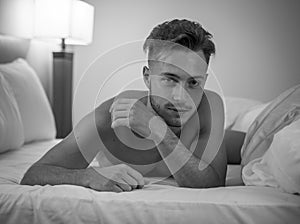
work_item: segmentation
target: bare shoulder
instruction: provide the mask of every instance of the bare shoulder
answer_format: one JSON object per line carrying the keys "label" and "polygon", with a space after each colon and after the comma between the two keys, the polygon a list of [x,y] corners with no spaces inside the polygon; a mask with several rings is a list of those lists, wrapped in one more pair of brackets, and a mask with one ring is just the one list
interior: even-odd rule
{"label": "bare shoulder", "polygon": [[198,111],[200,116],[204,114],[206,114],[207,115],[212,113],[213,111],[218,110],[222,111],[224,110],[223,101],[219,94],[213,91],[205,89],[203,94],[202,99],[200,103]]}
{"label": "bare shoulder", "polygon": [[220,95],[213,91],[205,89],[204,91],[205,95],[207,98],[207,99],[211,105],[211,106],[218,107],[223,107],[223,101]]}
{"label": "bare shoulder", "polygon": [[[206,97],[209,104],[210,112],[213,124],[210,124],[220,129],[220,127],[223,131],[224,126],[225,118],[225,114],[223,101],[220,95],[215,92],[209,90],[205,90]],[[222,126],[223,128],[221,128]]]}
{"label": "bare shoulder", "polygon": [[224,110],[224,106],[223,101],[220,95],[213,91],[209,90],[204,90],[205,92],[206,97],[209,104],[210,112],[214,117],[221,121],[224,120],[225,114]]}
{"label": "bare shoulder", "polygon": [[213,91],[204,89],[204,92],[200,106],[203,107],[199,109],[203,110],[201,111],[207,114],[208,113],[212,115],[224,116],[224,106],[223,101],[220,95]]}
{"label": "bare shoulder", "polygon": [[224,110],[223,101],[220,95],[213,91],[205,89],[203,95],[199,108],[198,107],[198,112],[201,124],[201,129],[204,130],[210,130],[212,123],[212,119],[216,122],[217,122],[221,125],[224,121],[224,115],[225,117]]}

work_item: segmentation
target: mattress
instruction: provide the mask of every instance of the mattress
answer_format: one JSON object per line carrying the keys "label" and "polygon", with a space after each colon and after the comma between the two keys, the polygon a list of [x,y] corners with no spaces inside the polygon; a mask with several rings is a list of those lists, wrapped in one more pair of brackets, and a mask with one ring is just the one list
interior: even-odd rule
{"label": "mattress", "polygon": [[228,167],[226,187],[203,189],[179,188],[172,179],[161,183],[153,183],[152,179],[147,180],[153,184],[148,184],[142,189],[138,189],[131,192],[116,193],[112,192],[98,192],[84,187],[67,185],[47,186],[23,186],[18,184],[29,166],[42,156],[47,150],[61,140],[53,140],[51,141],[37,142],[25,145],[19,149],[0,154],[0,223],[131,223],[273,223],[296,223],[300,218],[300,196],[284,193],[274,188],[251,186],[237,186],[241,179],[235,174],[240,173],[239,167]]}

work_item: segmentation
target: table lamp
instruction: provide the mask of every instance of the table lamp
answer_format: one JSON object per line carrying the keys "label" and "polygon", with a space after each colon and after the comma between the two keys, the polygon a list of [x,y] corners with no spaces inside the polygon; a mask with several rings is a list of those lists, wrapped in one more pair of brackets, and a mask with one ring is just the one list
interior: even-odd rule
{"label": "table lamp", "polygon": [[61,45],[61,50],[57,52],[53,52],[53,100],[52,105],[55,118],[57,133],[57,138],[63,138],[71,132],[72,128],[72,111],[73,81],[72,77],[73,67],[73,57],[74,53],[66,49],[66,45],[89,45],[92,41],[94,17],[94,7],[86,2],[78,0],[35,0],[35,19],[34,36],[39,39],[60,41]]}

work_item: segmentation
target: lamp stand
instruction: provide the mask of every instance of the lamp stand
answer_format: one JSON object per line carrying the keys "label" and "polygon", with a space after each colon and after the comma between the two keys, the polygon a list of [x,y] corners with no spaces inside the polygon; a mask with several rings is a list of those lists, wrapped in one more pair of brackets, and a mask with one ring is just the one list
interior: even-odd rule
{"label": "lamp stand", "polygon": [[53,111],[54,113],[57,132],[56,138],[63,138],[67,136],[72,130],[72,92],[73,84],[72,86],[73,78],[72,80],[73,64],[73,52],[68,52],[64,51],[58,52],[53,52]]}

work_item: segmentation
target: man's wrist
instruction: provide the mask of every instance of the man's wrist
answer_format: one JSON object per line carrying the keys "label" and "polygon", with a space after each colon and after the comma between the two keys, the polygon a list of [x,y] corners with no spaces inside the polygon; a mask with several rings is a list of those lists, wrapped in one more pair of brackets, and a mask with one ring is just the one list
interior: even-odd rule
{"label": "man's wrist", "polygon": [[89,187],[89,179],[90,175],[89,173],[91,168],[88,168],[84,169],[76,170],[74,181],[75,183],[73,184],[80,186]]}
{"label": "man's wrist", "polygon": [[160,117],[156,116],[154,116],[149,122],[150,135],[146,138],[153,140],[156,144],[160,144],[161,141],[163,141],[166,135],[168,130],[168,126],[167,125]]}

